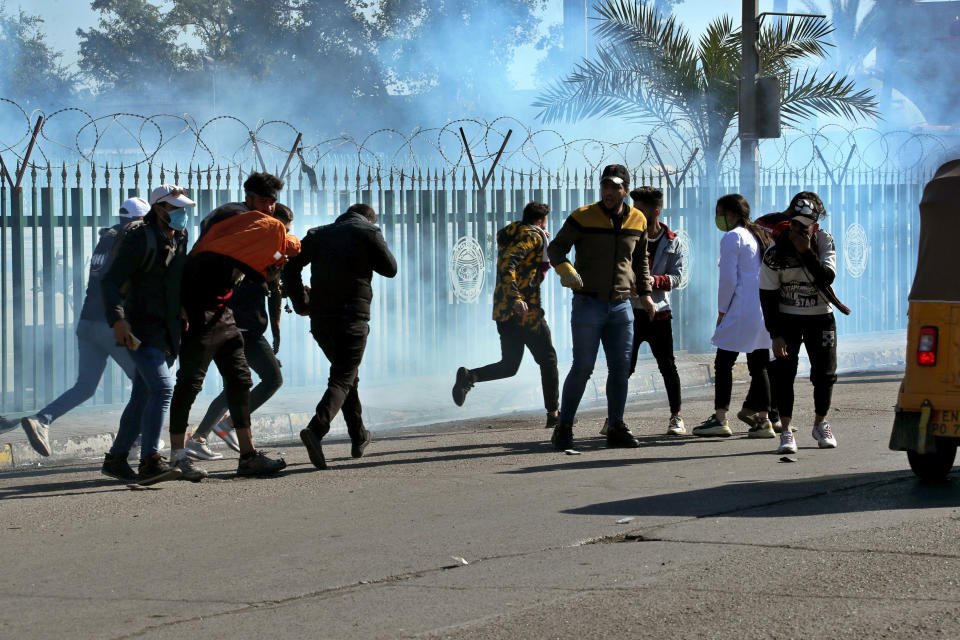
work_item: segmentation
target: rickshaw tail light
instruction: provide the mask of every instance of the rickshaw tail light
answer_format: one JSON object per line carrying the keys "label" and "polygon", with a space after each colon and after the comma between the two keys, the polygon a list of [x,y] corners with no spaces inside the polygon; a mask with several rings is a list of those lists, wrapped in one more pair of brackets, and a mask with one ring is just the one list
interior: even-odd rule
{"label": "rickshaw tail light", "polygon": [[927,326],[921,328],[918,341],[917,354],[917,364],[920,366],[936,366],[937,353],[938,331],[937,327]]}

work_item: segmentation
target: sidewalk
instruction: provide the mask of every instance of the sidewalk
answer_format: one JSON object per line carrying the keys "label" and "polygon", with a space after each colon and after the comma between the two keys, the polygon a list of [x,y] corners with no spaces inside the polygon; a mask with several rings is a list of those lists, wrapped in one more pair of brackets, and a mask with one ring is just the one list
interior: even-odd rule
{"label": "sidewalk", "polygon": [[[426,424],[509,414],[542,412],[539,370],[528,355],[517,375],[511,379],[479,384],[471,390],[464,407],[455,407],[450,396],[456,366],[452,365],[448,375],[413,379],[398,377],[396,383],[361,386],[365,425],[375,432],[395,431]],[[109,449],[123,406],[78,407],[51,426],[51,457],[44,459],[33,450],[19,425],[0,435],[0,469],[30,465],[40,465],[49,460],[101,457]],[[257,443],[297,441],[324,390],[282,390],[251,417],[254,436]],[[838,355],[838,372],[857,371],[883,367],[903,366],[906,342],[905,330],[841,337]],[[630,379],[628,400],[661,396],[665,397],[662,381],[654,360],[644,347],[636,372]],[[702,387],[713,383],[713,354],[689,354],[681,352],[676,355],[682,388]],[[583,398],[582,407],[597,406],[605,401],[606,368],[600,359]],[[200,396],[191,411],[191,427],[199,422],[212,396]],[[329,439],[346,439],[347,433],[342,418],[338,416],[331,428]],[[742,355],[734,370],[734,381],[746,381],[749,375]],[[809,369],[805,354],[801,353],[799,376],[805,375]],[[210,441],[213,448],[223,447],[214,435]],[[560,371],[562,383],[568,368],[563,366]],[[21,415],[10,414],[7,419],[18,419]]]}

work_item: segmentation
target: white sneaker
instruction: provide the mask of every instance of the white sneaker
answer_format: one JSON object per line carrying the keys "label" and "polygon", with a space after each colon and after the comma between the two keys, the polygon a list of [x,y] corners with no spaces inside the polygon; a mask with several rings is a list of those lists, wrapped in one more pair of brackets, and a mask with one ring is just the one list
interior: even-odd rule
{"label": "white sneaker", "polygon": [[812,436],[817,440],[819,448],[837,448],[837,441],[832,432],[830,425],[825,421],[823,421],[813,427]]}
{"label": "white sneaker", "polygon": [[669,425],[667,431],[667,435],[677,436],[686,434],[685,424],[682,418],[678,416],[670,416]]}
{"label": "white sneaker", "polygon": [[776,436],[773,425],[769,419],[765,419],[760,421],[748,431],[747,438],[775,438]]}
{"label": "white sneaker", "polygon": [[35,451],[41,455],[47,457],[51,455],[51,449],[49,441],[49,425],[41,421],[40,416],[28,416],[21,419],[21,425],[27,436],[30,444]]}
{"label": "white sneaker", "polygon": [[237,439],[236,432],[233,426],[232,419],[226,414],[213,428],[213,432],[222,439],[232,449],[238,453],[240,450],[239,443]]}
{"label": "white sneaker", "polygon": [[780,434],[780,444],[777,450],[777,454],[793,454],[797,453],[797,445],[792,430],[788,430]]}
{"label": "white sneaker", "polygon": [[729,422],[725,417],[723,421],[718,420],[715,413],[703,423],[693,428],[692,434],[696,436],[707,437],[713,436],[726,437],[732,436],[732,432],[729,426]]}
{"label": "white sneaker", "polygon": [[191,438],[186,441],[185,448],[186,454],[194,459],[207,460],[221,459],[224,457],[221,453],[212,451],[208,446],[206,442],[197,440]]}
{"label": "white sneaker", "polygon": [[599,434],[604,436],[607,435],[609,428],[609,423],[608,419],[605,419],[605,421],[599,433]]}

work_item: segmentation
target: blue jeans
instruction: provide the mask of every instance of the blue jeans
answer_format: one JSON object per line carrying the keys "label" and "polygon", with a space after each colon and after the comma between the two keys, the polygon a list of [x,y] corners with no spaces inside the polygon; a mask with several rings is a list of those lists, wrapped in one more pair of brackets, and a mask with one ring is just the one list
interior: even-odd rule
{"label": "blue jeans", "polygon": [[139,435],[141,435],[140,459],[144,459],[158,452],[157,444],[166,419],[174,387],[174,377],[170,369],[174,359],[157,348],[141,346],[138,350],[129,352],[136,367],[136,375],[134,379],[130,398],[122,414],[117,435],[110,450],[111,454],[126,456]]}
{"label": "blue jeans", "polygon": [[135,366],[128,349],[117,345],[113,336],[113,330],[105,321],[99,322],[82,319],[78,321],[76,332],[78,349],[78,376],[74,385],[38,412],[51,423],[93,396],[101,380],[108,358],[113,358],[129,378],[133,378],[135,374]]}
{"label": "blue jeans", "polygon": [[587,383],[593,371],[599,347],[602,343],[608,366],[608,375],[606,387],[609,423],[614,426],[622,423],[627,394],[633,336],[633,314],[630,301],[608,302],[582,295],[575,295],[571,315],[573,354],[573,363],[563,386],[559,422],[572,425]]}

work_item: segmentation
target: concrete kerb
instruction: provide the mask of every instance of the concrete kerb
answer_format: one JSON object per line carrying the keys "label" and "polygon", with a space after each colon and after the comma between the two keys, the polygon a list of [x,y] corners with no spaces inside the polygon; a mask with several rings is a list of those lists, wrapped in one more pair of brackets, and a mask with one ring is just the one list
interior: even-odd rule
{"label": "concrete kerb", "polygon": [[[437,409],[442,403],[413,412],[364,406],[369,427],[378,431],[395,431],[453,419],[471,419],[494,415],[519,415],[532,413],[531,407],[541,406],[539,385],[532,384],[521,388],[511,384],[501,390],[488,392],[489,402],[482,403],[482,409],[451,418],[449,408]],[[100,458],[110,447],[115,433],[100,431],[57,437],[54,431],[51,443],[52,455],[46,459],[33,450],[21,429],[17,427],[0,435],[0,470],[41,464],[45,461]],[[904,366],[905,332],[891,332],[880,339],[862,340],[863,344],[853,344],[838,355],[838,372]],[[300,430],[306,427],[313,413],[301,412],[257,412],[252,417],[252,425],[258,443],[278,444],[298,441]],[[694,389],[714,383],[713,354],[697,355],[678,354],[678,368],[683,389]],[[629,383],[628,401],[634,401],[665,393],[661,377],[654,361],[648,357],[641,360]],[[599,361],[581,406],[585,408],[600,406],[605,403],[606,369]],[[347,437],[346,425],[339,415],[331,427],[329,437],[334,439]],[[743,382],[750,378],[742,357],[734,368],[734,381]],[[802,355],[797,377],[806,376],[809,371],[809,361]],[[432,380],[414,384],[416,389],[436,389],[439,381]],[[443,379],[443,402],[449,403],[446,393],[447,380]],[[210,442],[213,449],[223,446],[216,437]],[[492,412],[490,407],[495,407],[500,411]],[[108,424],[116,421],[104,420]]]}

